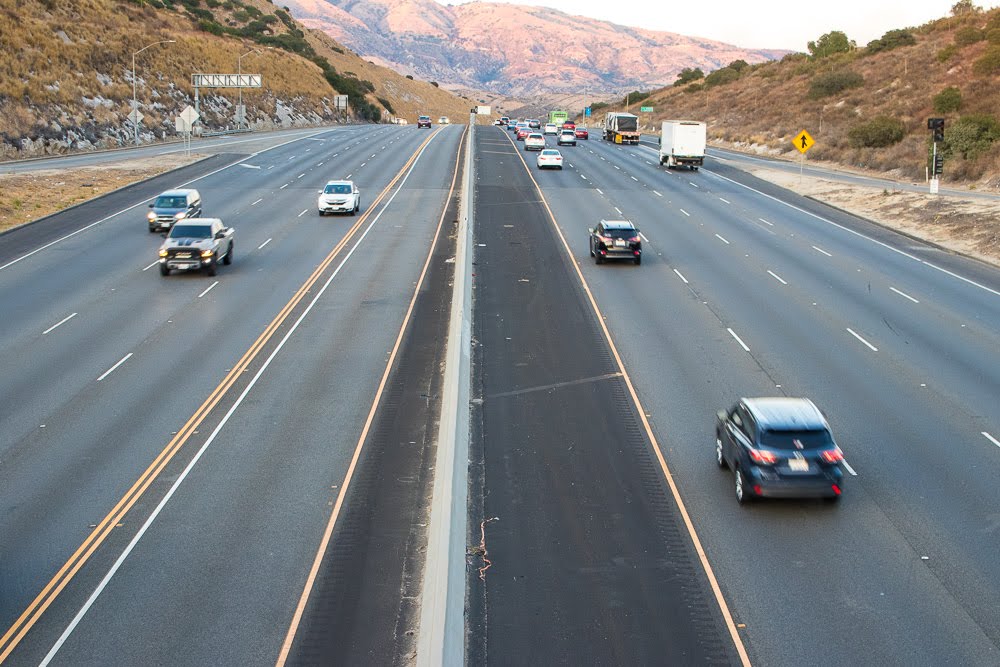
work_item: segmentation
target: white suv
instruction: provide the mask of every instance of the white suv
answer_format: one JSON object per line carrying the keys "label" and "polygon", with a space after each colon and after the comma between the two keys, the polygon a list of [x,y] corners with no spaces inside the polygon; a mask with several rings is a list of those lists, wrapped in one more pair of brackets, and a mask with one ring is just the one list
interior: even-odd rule
{"label": "white suv", "polygon": [[340,181],[329,181],[319,194],[318,201],[318,209],[320,217],[329,213],[346,212],[353,216],[360,208],[360,191],[352,181],[342,180]]}
{"label": "white suv", "polygon": [[557,124],[549,123],[544,126],[544,135],[557,135],[559,131]]}

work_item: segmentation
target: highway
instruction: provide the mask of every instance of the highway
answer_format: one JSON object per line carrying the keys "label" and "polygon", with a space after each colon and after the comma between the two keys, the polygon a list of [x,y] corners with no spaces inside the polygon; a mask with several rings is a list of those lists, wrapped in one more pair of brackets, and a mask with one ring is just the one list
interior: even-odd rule
{"label": "highway", "polygon": [[[858,219],[749,176],[734,162],[712,160],[700,172],[668,171],[657,165],[655,148],[589,140],[563,149],[565,169],[541,172],[510,133],[498,127],[447,127],[344,126],[225,143],[208,159],[0,237],[0,399],[5,407],[0,440],[0,663],[20,665],[413,664],[416,653],[441,404],[448,311],[453,305],[458,201],[472,204],[469,496],[464,558],[466,635],[448,638],[466,651],[466,664],[614,664],[893,665],[1000,664],[1000,575],[994,566],[1000,501],[993,491],[1000,467],[1000,271]],[[736,504],[732,474],[714,465],[714,414],[744,396],[809,396],[826,413],[846,457],[844,498],[837,504],[794,500]],[[236,260],[214,276],[157,274],[158,236],[145,231],[145,204],[160,191],[184,183],[201,190],[206,214],[236,227]],[[588,253],[587,230],[602,219],[631,219],[643,233],[644,261],[596,265]],[[360,216],[317,217],[316,193],[328,179],[347,177],[362,188]],[[473,193],[462,192],[460,173],[474,168]],[[472,166],[460,159],[471,139]]]}

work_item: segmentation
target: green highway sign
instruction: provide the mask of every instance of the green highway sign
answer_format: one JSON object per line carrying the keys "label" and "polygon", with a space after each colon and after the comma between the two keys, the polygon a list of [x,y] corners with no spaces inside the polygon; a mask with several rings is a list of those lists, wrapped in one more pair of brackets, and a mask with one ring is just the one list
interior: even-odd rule
{"label": "green highway sign", "polygon": [[640,111],[646,113],[653,112],[653,107],[649,106],[644,106],[640,108]]}

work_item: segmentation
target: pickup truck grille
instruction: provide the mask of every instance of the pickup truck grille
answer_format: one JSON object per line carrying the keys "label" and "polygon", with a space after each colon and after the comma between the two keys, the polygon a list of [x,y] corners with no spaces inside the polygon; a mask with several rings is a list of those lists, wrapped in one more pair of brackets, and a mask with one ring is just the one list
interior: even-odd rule
{"label": "pickup truck grille", "polygon": [[196,247],[190,246],[192,247],[173,248],[169,248],[167,252],[168,259],[173,259],[189,261],[200,259],[200,250]]}

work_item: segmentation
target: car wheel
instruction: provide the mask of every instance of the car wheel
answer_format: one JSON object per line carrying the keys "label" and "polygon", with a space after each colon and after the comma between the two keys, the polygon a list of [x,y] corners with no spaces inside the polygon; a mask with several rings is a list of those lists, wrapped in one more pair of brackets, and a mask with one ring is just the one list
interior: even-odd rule
{"label": "car wheel", "polygon": [[734,489],[737,501],[740,505],[745,504],[750,501],[750,494],[749,489],[746,488],[744,477],[740,468],[736,466],[734,473]]}
{"label": "car wheel", "polygon": [[726,468],[727,464],[723,452],[723,446],[721,438],[717,433],[716,442],[716,459],[717,463],[720,468]]}
{"label": "car wheel", "polygon": [[823,498],[824,502],[828,504],[835,504],[839,502],[841,495],[835,495],[833,496],[828,496]]}
{"label": "car wheel", "polygon": [[601,255],[599,251],[595,249],[594,255],[596,264],[601,264],[604,262],[604,258]]}
{"label": "car wheel", "polygon": [[226,254],[223,259],[223,263],[226,265],[231,265],[233,259],[234,247],[234,243],[229,245],[230,246]]}
{"label": "car wheel", "polygon": [[218,260],[217,256],[213,256],[212,261],[206,268],[206,274],[209,276],[217,276],[217,264]]}
{"label": "car wheel", "polygon": [[635,265],[640,265],[641,263],[641,256],[637,256],[634,261]]}
{"label": "car wheel", "polygon": [[161,264],[159,268],[160,268],[160,274],[163,276],[168,276],[170,272],[170,269],[165,264]]}
{"label": "car wheel", "polygon": [[149,226],[149,232],[152,233],[156,232],[157,231],[155,227],[153,226]]}
{"label": "car wheel", "polygon": [[321,210],[318,211],[319,217],[323,217],[325,215],[323,211]]}

